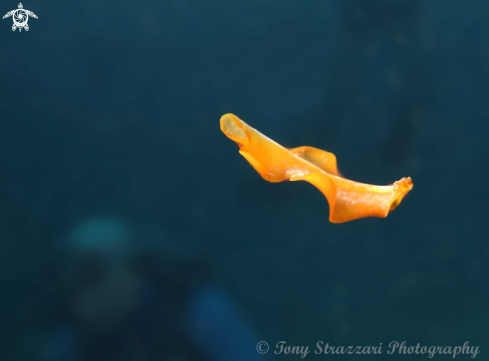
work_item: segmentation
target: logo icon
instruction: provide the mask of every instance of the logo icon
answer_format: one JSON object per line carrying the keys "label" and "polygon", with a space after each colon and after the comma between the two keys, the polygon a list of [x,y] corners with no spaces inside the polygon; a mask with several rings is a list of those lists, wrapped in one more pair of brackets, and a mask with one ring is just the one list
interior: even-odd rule
{"label": "logo icon", "polygon": [[11,16],[12,16],[13,20],[13,24],[12,29],[14,31],[18,28],[20,33],[22,28],[23,28],[27,31],[29,30],[28,21],[29,16],[38,19],[37,15],[30,11],[23,9],[23,7],[22,3],[19,3],[18,8],[9,12],[5,15],[4,14],[3,19],[7,18]]}

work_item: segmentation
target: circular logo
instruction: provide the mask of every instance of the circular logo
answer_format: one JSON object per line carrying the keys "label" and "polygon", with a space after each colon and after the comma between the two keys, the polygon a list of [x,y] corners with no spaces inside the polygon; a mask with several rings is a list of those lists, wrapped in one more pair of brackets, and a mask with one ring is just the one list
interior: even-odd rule
{"label": "circular logo", "polygon": [[257,345],[256,348],[258,352],[258,353],[263,354],[267,353],[269,349],[269,347],[268,343],[264,341],[260,341]]}
{"label": "circular logo", "polygon": [[23,9],[18,9],[14,12],[13,17],[13,21],[16,26],[20,28],[20,27],[24,27],[27,23],[28,19],[28,15],[26,11]]}

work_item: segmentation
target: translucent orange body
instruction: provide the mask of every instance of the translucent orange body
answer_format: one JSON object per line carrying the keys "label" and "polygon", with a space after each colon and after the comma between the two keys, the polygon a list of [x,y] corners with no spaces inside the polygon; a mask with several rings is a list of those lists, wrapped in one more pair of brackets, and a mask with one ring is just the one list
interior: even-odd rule
{"label": "translucent orange body", "polygon": [[343,178],[337,169],[336,158],[334,154],[318,149],[306,146],[290,149],[285,148],[254,129],[233,114],[225,114],[220,121],[221,129],[226,136],[237,143],[240,148],[240,153],[266,181],[273,182],[304,180],[312,184],[321,191],[328,201],[330,209],[330,221],[334,223],[341,223],[365,217],[386,217],[390,211],[396,208],[404,197],[413,187],[411,178],[404,178],[388,186],[376,186],[356,182]]}

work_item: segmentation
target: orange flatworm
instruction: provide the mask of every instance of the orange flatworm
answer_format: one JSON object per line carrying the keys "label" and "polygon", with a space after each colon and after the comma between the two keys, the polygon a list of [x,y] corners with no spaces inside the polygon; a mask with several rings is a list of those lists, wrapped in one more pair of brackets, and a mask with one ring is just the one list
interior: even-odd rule
{"label": "orange flatworm", "polygon": [[330,209],[330,222],[335,223],[341,223],[365,217],[386,217],[388,213],[399,205],[405,195],[412,189],[413,185],[411,178],[407,177],[387,186],[380,186],[365,184],[345,179],[338,171],[335,155],[331,153],[312,147],[304,146],[292,149],[285,148],[250,126],[233,114],[225,114],[220,121],[221,129],[226,136],[237,143],[240,149],[240,153],[266,181],[273,182],[305,180],[320,190],[327,199]]}

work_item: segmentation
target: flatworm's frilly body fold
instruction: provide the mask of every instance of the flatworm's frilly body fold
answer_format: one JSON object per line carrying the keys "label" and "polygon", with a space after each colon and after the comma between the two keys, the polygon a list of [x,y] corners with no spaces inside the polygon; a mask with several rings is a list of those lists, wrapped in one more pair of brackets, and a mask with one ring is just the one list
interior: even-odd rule
{"label": "flatworm's frilly body fold", "polygon": [[259,174],[266,180],[270,182],[280,182],[287,179],[291,181],[304,180],[312,184],[321,191],[328,201],[330,209],[330,222],[335,223],[341,223],[365,217],[386,217],[388,213],[399,205],[405,195],[412,189],[413,185],[411,178],[404,178],[388,186],[378,186],[359,183],[343,178],[337,169],[336,158],[334,154],[316,148],[304,146],[292,149],[285,148],[254,129],[233,114],[225,114],[220,121],[221,129],[226,136],[237,143],[240,148],[240,152]]}

